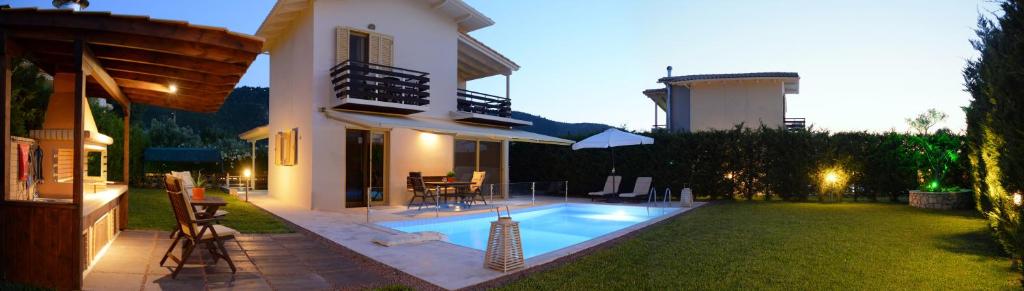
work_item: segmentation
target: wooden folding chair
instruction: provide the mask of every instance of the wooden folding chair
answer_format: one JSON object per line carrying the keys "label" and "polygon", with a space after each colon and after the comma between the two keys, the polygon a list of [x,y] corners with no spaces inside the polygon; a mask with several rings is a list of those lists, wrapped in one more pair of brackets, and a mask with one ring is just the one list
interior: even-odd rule
{"label": "wooden folding chair", "polygon": [[437,193],[433,193],[433,189],[427,188],[425,184],[422,176],[410,175],[412,176],[407,177],[407,183],[412,188],[413,196],[407,206],[407,209],[411,208],[412,204],[415,202],[416,198],[422,199],[418,206],[418,210],[422,208],[426,203],[426,199],[430,198],[436,206],[437,202]]}
{"label": "wooden folding chair", "polygon": [[482,194],[482,187],[486,176],[486,172],[480,171],[474,171],[471,181],[472,183],[469,188],[469,192],[467,196],[469,204],[475,203],[477,197],[487,206],[487,202],[485,198]]}
{"label": "wooden folding chair", "polygon": [[[215,265],[219,259],[225,259],[234,274],[236,269],[224,246],[224,241],[233,239],[238,232],[230,228],[216,224],[214,218],[197,219],[194,210],[183,193],[179,180],[168,174],[165,178],[167,186],[167,192],[178,226],[176,238],[167,250],[160,262],[161,267],[169,258],[178,265],[171,274],[174,279],[184,266],[194,250],[202,243],[212,255]],[[178,243],[184,241],[182,254],[181,258],[175,257],[172,253]]]}

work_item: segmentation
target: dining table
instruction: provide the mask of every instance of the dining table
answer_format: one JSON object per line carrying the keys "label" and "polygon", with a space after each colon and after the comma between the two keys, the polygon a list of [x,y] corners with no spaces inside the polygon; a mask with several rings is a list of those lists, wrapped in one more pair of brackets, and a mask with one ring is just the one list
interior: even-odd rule
{"label": "dining table", "polygon": [[202,199],[198,200],[191,200],[192,207],[199,207],[203,210],[200,215],[202,217],[206,217],[210,218],[214,217],[219,208],[227,205],[227,202],[223,198],[214,196],[206,196]]}
{"label": "dining table", "polygon": [[[446,208],[449,207],[447,201],[448,197],[452,197],[456,198],[459,204],[468,208],[468,206],[462,198],[462,194],[469,191],[469,188],[473,183],[469,181],[433,181],[431,182],[423,182],[427,185],[435,188],[438,194],[443,197],[445,202],[441,206]],[[449,190],[453,190],[453,192],[449,194]]]}

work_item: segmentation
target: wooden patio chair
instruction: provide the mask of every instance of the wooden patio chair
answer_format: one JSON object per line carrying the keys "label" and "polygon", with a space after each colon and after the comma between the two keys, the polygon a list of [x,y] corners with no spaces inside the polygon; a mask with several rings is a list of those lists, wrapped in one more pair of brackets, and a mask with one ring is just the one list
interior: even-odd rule
{"label": "wooden patio chair", "polygon": [[[236,230],[217,224],[215,218],[197,219],[195,213],[182,189],[179,179],[171,175],[166,175],[165,180],[168,195],[177,224],[177,235],[159,263],[162,267],[168,258],[178,264],[172,273],[172,279],[176,277],[191,256],[193,251],[200,245],[204,245],[212,256],[215,264],[222,258],[227,262],[233,273],[237,271],[224,246],[224,241],[232,239],[238,233]],[[182,254],[181,258],[175,257],[172,253],[178,243],[184,241]]]}
{"label": "wooden patio chair", "polygon": [[487,206],[487,202],[482,193],[482,188],[484,180],[486,176],[486,172],[482,171],[474,171],[473,174],[472,179],[470,180],[472,184],[469,187],[469,191],[466,197],[466,202],[470,204],[474,203],[477,197]]}
{"label": "wooden patio chair", "polygon": [[417,198],[421,199],[418,210],[422,209],[422,208],[426,203],[426,199],[429,198],[433,201],[434,205],[438,204],[437,198],[437,194],[431,189],[427,187],[424,182],[424,178],[421,176],[416,176],[412,175],[407,178],[407,183],[412,190],[413,196],[407,206],[407,209],[412,208],[411,207]]}

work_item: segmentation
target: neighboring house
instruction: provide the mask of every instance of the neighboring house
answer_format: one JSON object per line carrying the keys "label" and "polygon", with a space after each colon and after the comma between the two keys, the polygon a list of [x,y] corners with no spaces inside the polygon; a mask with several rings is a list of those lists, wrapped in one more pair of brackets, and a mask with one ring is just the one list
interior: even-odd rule
{"label": "neighboring house", "polygon": [[[261,138],[270,137],[269,193],[277,199],[312,209],[333,210],[370,205],[405,205],[411,196],[405,181],[410,172],[421,172],[425,175],[443,175],[454,170],[459,177],[469,177],[474,170],[487,171],[486,181],[501,191],[508,182],[508,150],[510,141],[568,144],[572,141],[512,129],[530,122],[513,119],[507,79],[520,66],[467,34],[495,23],[461,0],[356,1],[300,0],[279,0],[255,34],[266,39],[264,50],[270,54],[270,123]],[[465,90],[468,81],[498,75],[506,76],[506,91],[487,94]]]}
{"label": "neighboring house", "polygon": [[664,127],[671,131],[693,131],[733,129],[738,123],[750,128],[756,128],[762,125],[774,128],[802,129],[805,125],[804,118],[787,118],[786,94],[799,94],[799,75],[794,72],[772,72],[671,76],[671,67],[668,67],[668,77],[659,78],[658,82],[664,84],[666,88],[650,89],[642,92],[655,103],[655,127],[661,127],[658,123],[657,114],[658,108],[665,111],[667,116]]}

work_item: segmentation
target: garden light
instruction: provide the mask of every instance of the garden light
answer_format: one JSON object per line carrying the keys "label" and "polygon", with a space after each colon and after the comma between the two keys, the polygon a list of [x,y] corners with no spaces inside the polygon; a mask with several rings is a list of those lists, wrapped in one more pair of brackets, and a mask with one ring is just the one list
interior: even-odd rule
{"label": "garden light", "polygon": [[1016,206],[1021,206],[1024,199],[1020,193],[1018,192],[1013,194],[1013,201]]}
{"label": "garden light", "polygon": [[839,176],[835,171],[831,171],[826,174],[824,178],[826,183],[831,184],[833,184],[839,181]]}
{"label": "garden light", "polygon": [[243,173],[243,175],[246,179],[247,178],[251,177],[251,173],[252,174],[250,169],[245,169]]}

